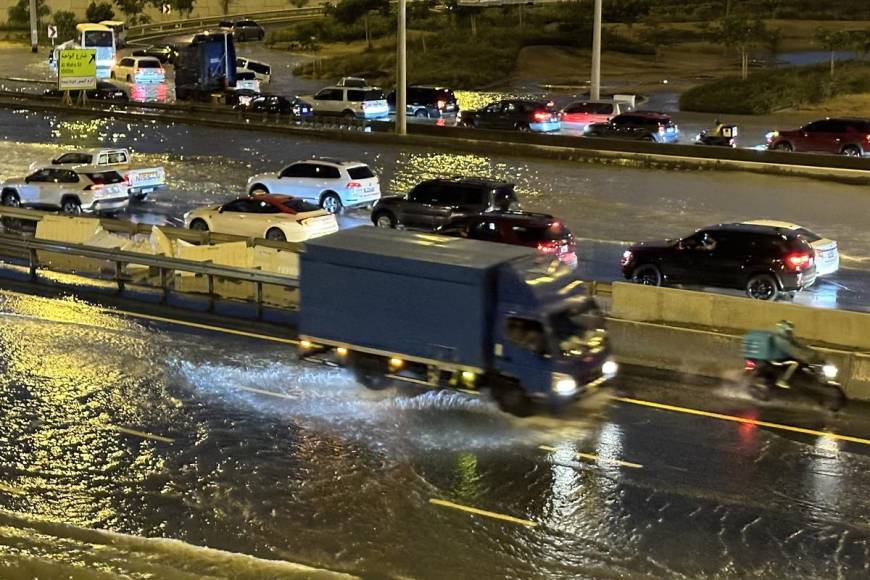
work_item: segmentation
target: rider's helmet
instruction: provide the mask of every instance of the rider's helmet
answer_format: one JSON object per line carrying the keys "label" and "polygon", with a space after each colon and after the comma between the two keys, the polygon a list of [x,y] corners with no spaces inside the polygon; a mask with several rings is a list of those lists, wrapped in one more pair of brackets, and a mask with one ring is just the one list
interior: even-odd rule
{"label": "rider's helmet", "polygon": [[777,329],[778,333],[789,338],[792,338],[794,334],[794,324],[790,321],[786,320],[782,320],[777,323]]}

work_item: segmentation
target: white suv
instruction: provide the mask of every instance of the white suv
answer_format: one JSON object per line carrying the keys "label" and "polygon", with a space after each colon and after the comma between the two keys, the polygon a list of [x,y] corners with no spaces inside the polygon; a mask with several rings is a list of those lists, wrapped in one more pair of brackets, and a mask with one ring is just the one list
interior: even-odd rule
{"label": "white suv", "polygon": [[155,57],[123,57],[114,67],[111,72],[111,78],[124,81],[128,83],[161,83],[165,81],[165,72],[159,60]]}
{"label": "white suv", "polygon": [[385,95],[382,89],[374,87],[350,87],[335,86],[322,89],[317,94],[300,98],[311,105],[315,114],[338,115],[347,118],[375,119],[388,117],[389,110]]}
{"label": "white suv", "polygon": [[359,162],[324,159],[311,159],[290,164],[277,173],[265,173],[253,176],[248,180],[247,189],[251,196],[273,193],[288,195],[314,202],[329,213],[338,213],[344,208],[372,204],[381,197],[378,178],[367,165]]}
{"label": "white suv", "polygon": [[75,169],[53,167],[49,166],[38,169],[26,177],[6,180],[0,186],[0,200],[5,206],[60,209],[64,214],[79,214],[83,212],[110,212],[124,209],[129,205],[128,184],[123,176],[116,171],[95,167],[79,167]]}

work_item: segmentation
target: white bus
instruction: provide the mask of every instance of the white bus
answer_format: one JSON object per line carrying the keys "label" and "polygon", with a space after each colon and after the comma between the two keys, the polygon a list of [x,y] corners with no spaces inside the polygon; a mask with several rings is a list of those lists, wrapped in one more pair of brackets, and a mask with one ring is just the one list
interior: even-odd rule
{"label": "white bus", "polygon": [[115,54],[116,50],[115,35],[112,29],[102,24],[84,23],[76,25],[76,38],[77,42],[81,48],[91,48],[96,49],[97,78],[102,79],[109,78],[112,68],[115,64]]}

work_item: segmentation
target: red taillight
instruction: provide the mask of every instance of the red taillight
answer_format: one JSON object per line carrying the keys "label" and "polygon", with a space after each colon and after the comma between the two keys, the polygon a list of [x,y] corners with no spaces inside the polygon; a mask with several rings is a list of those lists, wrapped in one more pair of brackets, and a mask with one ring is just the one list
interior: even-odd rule
{"label": "red taillight", "polygon": [[750,359],[746,359],[744,365],[744,370],[748,370],[747,371],[756,369],[757,365],[756,361]]}
{"label": "red taillight", "polygon": [[565,240],[553,240],[549,241],[539,242],[537,248],[541,252],[547,254],[556,254],[560,253],[563,246],[568,247],[572,244]]}
{"label": "red taillight", "polygon": [[124,177],[124,181],[125,185],[129,186],[131,185],[131,181],[129,175],[125,175]]}
{"label": "red taillight", "polygon": [[352,181],[347,184],[347,188],[350,189],[362,188],[362,184],[358,182]]}
{"label": "red taillight", "polygon": [[551,118],[551,113],[544,111],[539,111],[534,113],[533,117],[535,121],[540,122],[548,122]]}
{"label": "red taillight", "polygon": [[785,260],[787,268],[793,271],[800,271],[811,266],[813,263],[813,259],[812,254],[802,253],[788,255]]}
{"label": "red taillight", "polygon": [[870,134],[868,134],[865,136],[865,140],[869,143],[870,143]]}

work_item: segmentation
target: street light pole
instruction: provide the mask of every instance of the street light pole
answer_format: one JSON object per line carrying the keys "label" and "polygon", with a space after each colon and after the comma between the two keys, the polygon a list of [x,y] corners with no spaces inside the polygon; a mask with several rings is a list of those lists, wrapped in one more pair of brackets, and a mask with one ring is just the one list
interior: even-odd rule
{"label": "street light pole", "polygon": [[597,101],[600,97],[600,80],[601,58],[602,0],[595,0],[594,5],[593,37],[592,56],[591,85],[591,91],[590,98]]}
{"label": "street light pole", "polygon": [[37,25],[37,0],[30,0],[29,3],[31,36],[31,47],[33,53],[37,53],[38,36]]}
{"label": "street light pole", "polygon": [[399,0],[398,5],[397,59],[396,90],[396,119],[395,124],[397,135],[405,135],[407,131],[406,114],[407,93],[406,62],[406,0]]}

